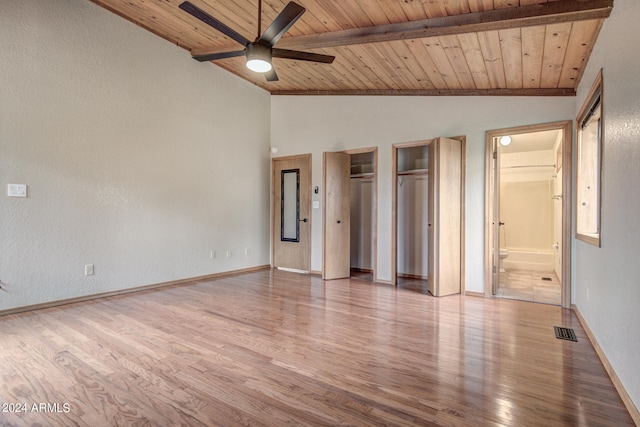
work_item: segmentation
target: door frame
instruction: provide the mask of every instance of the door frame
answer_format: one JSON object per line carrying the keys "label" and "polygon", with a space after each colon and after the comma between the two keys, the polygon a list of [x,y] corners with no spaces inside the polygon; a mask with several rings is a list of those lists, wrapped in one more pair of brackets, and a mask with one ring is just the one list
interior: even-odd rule
{"label": "door frame", "polygon": [[[378,281],[377,275],[378,257],[378,237],[377,233],[378,229],[378,147],[366,147],[362,148],[352,149],[337,151],[337,153],[343,153],[350,156],[356,154],[369,153],[373,153],[373,191],[372,202],[373,210],[372,215],[373,251],[373,270],[372,274],[374,283]],[[323,223],[323,238],[322,236],[323,253],[322,274],[324,278],[325,262],[325,236],[325,228]],[[324,184],[324,178],[326,173],[324,161],[323,159],[323,186]],[[326,205],[326,199],[323,202],[323,210]],[[323,212],[323,222],[325,216]]]}
{"label": "door frame", "polygon": [[426,146],[428,146],[432,143],[434,139],[429,139],[425,140],[403,143],[393,144],[392,147],[392,223],[391,250],[391,277],[390,284],[397,287],[398,240],[398,196],[397,192],[398,178],[398,149]]}
{"label": "door frame", "polygon": [[[433,143],[438,137],[434,138],[411,142],[394,144],[392,146],[392,225],[391,248],[391,275],[390,284],[397,287],[398,220],[398,197],[397,193],[398,167],[398,149],[420,146],[427,146]],[[460,256],[461,268],[460,276],[461,284],[461,294],[466,294],[466,163],[466,136],[461,136],[445,137],[445,138],[458,140],[462,143],[461,162],[461,225],[461,252]]]}
{"label": "door frame", "polygon": [[492,292],[493,278],[493,250],[494,234],[493,230],[494,204],[493,150],[493,139],[501,136],[553,130],[562,130],[562,163],[563,167],[562,180],[563,197],[562,202],[562,268],[561,307],[566,308],[571,308],[571,232],[572,220],[571,216],[572,184],[572,142],[573,138],[572,129],[572,121],[563,121],[490,130],[486,132],[485,149],[485,273],[484,297],[494,297]]}
{"label": "door frame", "polygon": [[[300,192],[306,192],[309,196],[309,204],[308,208],[309,214],[309,231],[312,227],[313,215],[311,191],[312,183],[312,154],[308,154],[295,155],[280,157],[275,157],[271,158],[271,192],[270,196],[271,202],[271,208],[270,233],[271,237],[270,252],[270,268],[274,268],[275,241],[280,235],[280,224],[275,224],[277,216],[276,213],[276,207],[275,186],[280,184],[280,177],[276,175],[275,163],[279,161],[304,160],[308,163],[308,168],[305,181],[309,184],[304,188],[300,187]],[[302,248],[306,253],[306,257],[309,261],[309,269],[307,273],[311,273],[311,232],[309,232],[309,236],[306,248]]]}
{"label": "door frame", "polygon": [[353,149],[342,151],[343,152],[350,155],[368,153],[373,153],[373,187],[372,204],[373,208],[372,217],[373,258],[372,262],[373,268],[372,276],[374,283],[378,281],[377,276],[378,254],[378,233],[377,235],[378,229],[378,147],[367,147],[363,148]]}

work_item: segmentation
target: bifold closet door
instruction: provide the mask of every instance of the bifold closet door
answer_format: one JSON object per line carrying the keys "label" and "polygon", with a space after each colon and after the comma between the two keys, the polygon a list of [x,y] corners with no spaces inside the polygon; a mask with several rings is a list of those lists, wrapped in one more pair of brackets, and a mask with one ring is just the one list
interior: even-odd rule
{"label": "bifold closet door", "polygon": [[429,216],[430,220],[429,231],[429,290],[435,297],[461,293],[462,232],[462,141],[441,137],[435,139],[429,146],[429,168],[430,174],[429,187]]}

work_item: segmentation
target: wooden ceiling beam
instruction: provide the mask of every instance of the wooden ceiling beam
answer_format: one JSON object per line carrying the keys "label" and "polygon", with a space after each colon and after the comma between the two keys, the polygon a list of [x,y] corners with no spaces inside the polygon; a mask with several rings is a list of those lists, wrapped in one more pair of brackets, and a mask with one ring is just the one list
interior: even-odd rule
{"label": "wooden ceiling beam", "polygon": [[270,91],[271,95],[278,96],[528,96],[576,96],[575,89],[569,88],[523,88],[521,89],[413,89],[406,89],[398,90],[394,89],[384,90],[373,89],[355,90],[274,90]]}
{"label": "wooden ceiling beam", "polygon": [[[413,39],[499,30],[526,27],[547,25],[568,22],[608,18],[613,7],[613,0],[563,0],[478,12],[368,27],[283,38],[278,44],[278,48],[297,49],[311,49]],[[237,45],[212,48],[194,49],[192,55],[215,53],[237,49]]]}
{"label": "wooden ceiling beam", "polygon": [[613,0],[563,0],[558,1],[472,13],[376,26],[287,38],[280,41],[279,47],[288,48],[302,48],[311,49],[316,48],[423,38],[526,27],[584,20],[607,18],[610,14],[613,6]]}

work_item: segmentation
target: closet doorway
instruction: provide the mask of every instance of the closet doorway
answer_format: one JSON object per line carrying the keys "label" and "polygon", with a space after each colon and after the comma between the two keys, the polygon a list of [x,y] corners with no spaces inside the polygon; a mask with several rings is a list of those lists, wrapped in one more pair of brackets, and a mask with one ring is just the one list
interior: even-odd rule
{"label": "closet doorway", "polygon": [[350,181],[350,263],[351,277],[356,277],[369,281],[375,281],[377,262],[376,256],[377,192],[377,148],[371,149],[349,151],[351,168]]}
{"label": "closet doorway", "polygon": [[324,153],[323,162],[324,205],[323,218],[323,268],[322,275],[324,280],[355,277],[374,282],[377,277],[377,156],[377,147],[350,150],[332,153]]}
{"label": "closet doorway", "polygon": [[440,137],[432,140],[393,145],[393,172],[392,201],[393,205],[392,268],[392,284],[419,292],[442,296],[463,292],[464,274],[464,168],[465,137],[449,138]]}
{"label": "closet doorway", "polygon": [[416,144],[405,144],[394,147],[395,157],[395,187],[396,200],[395,204],[396,218],[396,263],[395,284],[400,287],[407,288],[423,294],[428,292],[429,228],[429,144],[433,141],[425,141]]}

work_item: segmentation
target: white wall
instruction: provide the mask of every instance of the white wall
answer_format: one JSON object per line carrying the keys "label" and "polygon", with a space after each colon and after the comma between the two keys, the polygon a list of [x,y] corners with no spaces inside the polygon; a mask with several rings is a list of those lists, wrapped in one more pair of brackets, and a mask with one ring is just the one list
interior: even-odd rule
{"label": "white wall", "polygon": [[576,116],[599,70],[603,68],[604,134],[602,174],[602,198],[601,249],[574,239],[573,301],[579,309],[636,406],[640,409],[640,377],[637,366],[640,353],[640,266],[638,260],[640,256],[640,192],[637,187],[640,180],[640,71],[640,2],[633,0],[616,0],[612,14],[605,22],[579,87],[574,116]]}
{"label": "white wall", "polygon": [[[279,148],[278,156],[311,153],[313,157],[313,186],[322,184],[322,152],[379,146],[378,177],[379,192],[378,205],[378,281],[391,280],[391,224],[392,144],[431,139],[438,136],[467,135],[466,199],[466,290],[484,293],[484,193],[485,131],[493,129],[573,119],[575,112],[575,99],[571,97],[547,97],[535,98],[513,97],[333,97],[275,96],[271,99],[271,144]],[[322,263],[322,222],[321,209],[313,209],[312,220],[312,270],[320,271]],[[313,199],[321,201],[322,190],[319,195]]]}
{"label": "white wall", "polygon": [[[269,263],[269,166],[270,109],[269,94],[212,65],[192,61],[188,52],[85,0],[30,0],[18,2],[0,1],[0,261],[0,310],[197,276]],[[28,184],[29,198],[23,199],[6,197],[6,183]],[[84,277],[84,264],[95,264],[95,276]],[[234,257],[226,259],[222,252],[231,248]],[[210,259],[210,250],[217,250],[217,258]]]}

